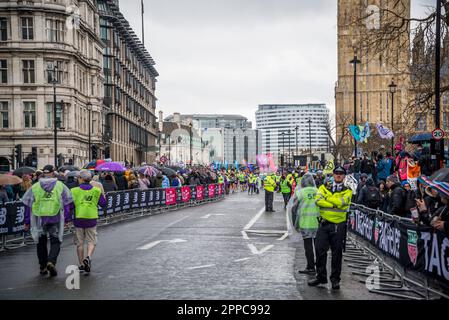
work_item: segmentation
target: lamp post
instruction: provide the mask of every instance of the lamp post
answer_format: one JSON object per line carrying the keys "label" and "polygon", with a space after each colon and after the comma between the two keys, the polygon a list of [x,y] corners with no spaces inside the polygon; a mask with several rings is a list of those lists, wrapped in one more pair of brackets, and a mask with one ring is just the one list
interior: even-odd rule
{"label": "lamp post", "polygon": [[[389,88],[391,95],[391,131],[394,132],[393,130],[394,124],[394,94],[396,93],[397,87],[397,86],[392,79],[391,85],[390,83]],[[394,153],[394,137],[392,137],[391,142],[391,154],[393,157]]]}
{"label": "lamp post", "polygon": [[89,110],[88,125],[88,145],[89,157],[88,161],[89,163],[92,159],[91,138],[91,118],[92,106],[89,102],[87,105],[88,112]]}
{"label": "lamp post", "polygon": [[193,125],[191,121],[189,125],[190,131],[190,165],[193,165],[193,151],[192,153],[193,145],[193,131],[192,129]]}
{"label": "lamp post", "polygon": [[56,83],[58,82],[57,77],[57,71],[58,69],[56,65],[52,68],[54,69],[47,68],[47,72],[52,72],[52,81],[51,81],[53,85],[53,112],[54,132],[54,164],[55,168],[58,168],[57,146],[57,117],[56,115],[57,111],[56,92]]}
{"label": "lamp post", "polygon": [[167,135],[169,142],[169,150],[168,159],[168,163],[171,164],[171,138],[170,134]]}
{"label": "lamp post", "polygon": [[289,161],[288,162],[290,166],[291,158],[291,138],[290,140],[291,136],[290,138],[291,134],[291,129],[288,129],[288,146],[289,146],[288,150],[289,150],[288,156],[289,160],[288,158]]}
{"label": "lamp post", "polygon": [[310,117],[308,120],[309,128],[309,149],[310,155],[312,158],[312,149],[311,134],[311,125],[312,121]]}
{"label": "lamp post", "polygon": [[295,129],[295,135],[296,151],[296,156],[297,156],[299,152],[298,151],[298,134],[299,126],[296,126]]}
{"label": "lamp post", "polygon": [[[441,77],[441,20],[442,16],[441,9],[442,5],[441,0],[437,0],[436,11],[436,19],[435,42],[436,42],[435,47],[435,128],[438,129],[440,128],[440,100],[441,94],[440,90],[441,82],[440,83]],[[436,141],[435,146],[436,161],[435,170],[439,170],[442,158],[441,152],[444,147],[444,140],[439,140],[441,141]]]}
{"label": "lamp post", "polygon": [[[361,64],[361,60],[358,60],[356,51],[354,49],[354,58],[350,62],[354,67],[354,80],[353,78],[354,84],[354,125],[357,126],[357,64]],[[354,154],[357,158],[357,141],[354,136]]]}
{"label": "lamp post", "polygon": [[283,161],[282,160],[282,165],[284,165],[285,159],[284,155],[285,153],[285,146],[284,142],[285,132],[283,132],[281,133],[282,137],[282,154],[281,158]]}

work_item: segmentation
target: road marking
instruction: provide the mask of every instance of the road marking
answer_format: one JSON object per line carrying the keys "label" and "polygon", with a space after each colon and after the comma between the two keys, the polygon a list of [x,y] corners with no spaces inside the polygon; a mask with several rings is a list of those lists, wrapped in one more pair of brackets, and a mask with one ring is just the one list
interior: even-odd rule
{"label": "road marking", "polygon": [[251,220],[243,229],[243,230],[247,230],[251,228],[256,222],[265,211],[265,207],[263,207]]}
{"label": "road marking", "polygon": [[252,259],[249,257],[240,259],[233,260],[236,262],[244,261]]}
{"label": "road marking", "polygon": [[250,233],[267,234],[284,234],[288,231],[282,230],[245,230],[245,232]]}
{"label": "road marking", "polygon": [[285,232],[283,236],[277,239],[279,241],[281,241],[287,238],[288,236],[288,232]]}
{"label": "road marking", "polygon": [[241,231],[243,238],[243,239],[248,240],[250,239],[245,231]]}
{"label": "road marking", "polygon": [[206,265],[194,267],[186,268],[189,270],[199,269],[203,268],[207,268],[217,266],[214,264],[208,264],[210,265]]}
{"label": "road marking", "polygon": [[143,246],[137,248],[137,250],[147,250],[152,248],[156,246],[161,243],[165,242],[172,243],[176,243],[187,242],[187,240],[179,239],[176,239],[172,240],[162,240],[154,241]]}
{"label": "road marking", "polygon": [[187,218],[191,216],[186,216],[182,218],[173,222],[166,226],[168,227],[165,228],[168,228],[183,220],[187,219]]}
{"label": "road marking", "polygon": [[212,216],[224,216],[224,214],[208,214],[202,217],[200,218],[204,219],[207,219],[211,217]]}
{"label": "road marking", "polygon": [[274,247],[274,245],[269,245],[265,247],[261,250],[259,250],[252,244],[248,244],[248,246],[251,251],[253,255],[260,255]]}

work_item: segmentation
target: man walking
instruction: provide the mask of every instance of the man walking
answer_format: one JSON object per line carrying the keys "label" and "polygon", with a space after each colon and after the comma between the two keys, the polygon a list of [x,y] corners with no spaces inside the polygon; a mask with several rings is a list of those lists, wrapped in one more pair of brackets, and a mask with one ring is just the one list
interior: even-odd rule
{"label": "man walking", "polygon": [[265,206],[266,212],[275,212],[273,209],[273,202],[274,192],[277,185],[277,184],[274,177],[274,173],[272,173],[266,176],[264,183],[265,195]]}
{"label": "man walking", "polygon": [[[74,221],[75,231],[74,241],[77,248],[78,259],[80,264],[79,268],[80,272],[84,271],[88,274],[91,270],[91,261],[97,242],[97,220],[99,216],[98,213],[98,205],[103,207],[106,206],[106,200],[100,189],[91,185],[90,182],[92,178],[90,171],[86,170],[82,170],[79,176],[79,180],[80,186],[76,188],[72,189],[73,201],[75,208],[75,217]],[[84,242],[87,241],[87,256],[84,256]]]}
{"label": "man walking", "polygon": [[316,237],[316,265],[317,271],[316,278],[308,283],[309,287],[327,283],[327,272],[326,268],[327,258],[327,253],[330,247],[332,252],[331,267],[332,270],[330,278],[332,285],[332,289],[337,290],[340,288],[339,284],[340,280],[342,261],[342,255],[346,233],[347,212],[350,206],[352,195],[352,190],[343,185],[344,179],[347,171],[341,166],[334,169],[333,174],[333,183],[328,187],[322,185],[319,189],[316,198],[316,202],[320,209],[320,223]]}
{"label": "man walking", "polygon": [[[72,201],[72,196],[70,190],[60,181],[55,177],[55,168],[51,165],[46,165],[43,170],[43,177],[24,194],[22,201],[26,207],[24,229],[26,232],[30,229],[32,237],[37,245],[37,253],[40,266],[40,274],[45,276],[48,272],[52,277],[57,276],[57,271],[55,267],[62,242],[65,222],[71,220],[70,213],[70,204]],[[48,252],[47,243],[48,234],[50,238],[50,252]]]}

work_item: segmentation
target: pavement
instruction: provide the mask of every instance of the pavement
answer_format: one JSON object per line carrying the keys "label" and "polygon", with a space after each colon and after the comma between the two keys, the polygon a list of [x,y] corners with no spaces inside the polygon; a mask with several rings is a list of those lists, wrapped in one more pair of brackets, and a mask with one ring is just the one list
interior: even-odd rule
{"label": "pavement", "polygon": [[136,299],[167,300],[202,299],[215,300],[364,300],[388,299],[388,297],[370,293],[351,273],[344,262],[340,291],[332,291],[329,286],[307,287],[307,281],[312,277],[296,272],[305,267],[305,257],[302,242],[292,242],[286,235],[286,218],[281,195],[276,193],[274,205],[275,213],[265,213],[264,208],[264,192],[259,195],[232,194],[222,201],[104,226],[98,229],[98,244],[92,260],[92,272],[89,276],[80,275],[80,289],[68,290],[65,283],[70,274],[65,273],[67,266],[78,264],[72,236],[65,236],[57,264],[58,276],[54,278],[40,276],[35,246],[33,245],[0,253],[0,299],[108,299],[132,300]]}

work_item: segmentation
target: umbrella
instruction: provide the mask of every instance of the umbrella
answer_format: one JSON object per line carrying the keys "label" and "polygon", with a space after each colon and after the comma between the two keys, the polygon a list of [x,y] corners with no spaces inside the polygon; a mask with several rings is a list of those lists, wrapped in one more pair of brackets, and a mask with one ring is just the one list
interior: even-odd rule
{"label": "umbrella", "polygon": [[4,174],[0,174],[0,185],[4,186],[5,185],[14,185],[19,184],[23,181],[22,180],[20,177],[13,175]]}
{"label": "umbrella", "polygon": [[156,176],[159,172],[159,170],[151,166],[150,167],[149,165],[144,173],[145,175],[150,176]]}
{"label": "umbrella", "polygon": [[447,197],[449,197],[449,183],[445,182],[439,182],[435,180],[432,180],[426,177],[426,176],[422,176],[417,180],[425,186],[428,186],[436,190],[440,193]]}
{"label": "umbrella", "polygon": [[159,169],[164,174],[168,176],[169,177],[176,175],[176,171],[172,169],[165,167],[159,167],[156,169]]}
{"label": "umbrella", "polygon": [[69,177],[78,177],[80,173],[80,171],[72,171],[68,173],[66,177],[68,178]]}
{"label": "umbrella", "polygon": [[433,180],[440,182],[449,182],[449,168],[442,168],[434,173],[430,176],[430,180],[435,181]]}
{"label": "umbrella", "polygon": [[77,171],[81,170],[77,167],[72,165],[65,165],[67,166],[63,166],[58,169],[58,171],[63,172],[67,171],[67,170],[71,172]]}
{"label": "umbrella", "polygon": [[428,141],[432,140],[432,134],[430,133],[424,133],[422,134],[418,134],[414,136],[409,139],[409,143],[416,144],[421,142]]}
{"label": "umbrella", "polygon": [[138,171],[139,173],[146,174],[144,173],[148,170],[148,166],[143,166],[139,168],[135,171]]}
{"label": "umbrella", "polygon": [[118,172],[122,172],[126,170],[127,169],[120,164],[121,163],[113,162],[106,162],[108,163],[103,163],[99,165],[94,169],[97,171],[105,171]]}
{"label": "umbrella", "polygon": [[31,167],[22,167],[17,169],[12,173],[15,175],[21,177],[24,175],[30,175],[34,173],[35,173],[36,169]]}
{"label": "umbrella", "polygon": [[96,167],[97,166],[101,164],[106,162],[106,161],[102,159],[97,159],[99,160],[94,160],[90,162],[83,167],[85,169],[95,169]]}

